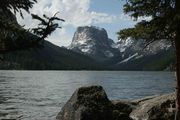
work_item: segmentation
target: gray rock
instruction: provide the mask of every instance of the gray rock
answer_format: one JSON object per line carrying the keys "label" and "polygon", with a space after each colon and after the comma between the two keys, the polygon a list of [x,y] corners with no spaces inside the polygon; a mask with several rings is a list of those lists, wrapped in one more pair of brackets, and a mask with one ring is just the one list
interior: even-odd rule
{"label": "gray rock", "polygon": [[122,113],[130,114],[131,113],[134,108],[135,110],[136,105],[137,104],[129,101],[121,101],[117,100],[119,101],[115,100],[117,101],[111,101],[114,107],[113,106],[113,110],[117,110]]}
{"label": "gray rock", "polygon": [[130,112],[131,113],[135,106],[132,102],[126,101],[111,101],[113,105],[113,118],[112,116],[113,120],[132,120],[129,116]]}
{"label": "gray rock", "polygon": [[57,119],[60,120],[107,120],[111,118],[111,107],[112,105],[110,101],[109,101],[105,92],[101,86],[93,86],[89,87],[84,87],[77,89],[70,99],[62,109],[62,111],[58,114]]}
{"label": "gray rock", "polygon": [[[112,104],[110,100],[108,99],[106,94],[102,87],[100,86],[92,86],[88,87],[82,87],[76,90],[75,92],[70,99],[65,105],[62,109],[61,111],[56,118],[59,120],[131,120],[128,113],[124,113],[118,109],[122,108],[121,107],[120,103],[116,104]],[[117,109],[114,109],[115,108]]]}
{"label": "gray rock", "polygon": [[165,95],[158,95],[154,96],[146,97],[145,98],[131,101],[110,101],[107,96],[105,92],[101,86],[92,86],[88,87],[82,87],[76,90],[75,92],[70,99],[65,105],[57,116],[57,120],[174,120],[175,112],[175,95],[174,93]]}
{"label": "gray rock", "polygon": [[132,102],[137,102],[137,106],[136,109],[131,112],[130,116],[135,120],[174,120],[175,112],[175,95],[174,93],[172,94],[164,95],[148,97],[146,98],[134,101]]}

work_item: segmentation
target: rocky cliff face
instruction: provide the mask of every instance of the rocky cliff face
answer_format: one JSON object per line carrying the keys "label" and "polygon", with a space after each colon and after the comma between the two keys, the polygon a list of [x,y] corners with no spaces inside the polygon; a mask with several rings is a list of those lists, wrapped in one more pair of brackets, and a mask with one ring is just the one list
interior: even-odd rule
{"label": "rocky cliff face", "polygon": [[84,26],[86,27],[81,27],[77,28],[77,30],[74,35],[71,45],[69,46],[69,50],[70,49],[77,52],[82,53],[86,55],[88,55],[96,59],[100,59],[101,60],[113,57],[119,55],[119,51],[111,46],[114,44],[113,40],[109,39],[108,36],[108,35],[105,29],[98,28],[93,26],[92,27]]}
{"label": "rocky cliff face", "polygon": [[103,62],[109,67],[109,65],[111,69],[130,70],[158,70],[169,69],[173,62],[174,58],[174,51],[172,46],[170,42],[164,40],[158,41],[156,41],[148,45],[147,44],[148,42],[144,40],[136,40],[130,39],[130,38],[124,41],[122,40],[116,43],[113,40],[109,39],[106,30],[102,28],[98,28],[93,26],[90,27],[86,26],[84,27],[79,27],[75,33],[71,44],[68,48],[72,50],[89,56],[95,59],[96,60]]}

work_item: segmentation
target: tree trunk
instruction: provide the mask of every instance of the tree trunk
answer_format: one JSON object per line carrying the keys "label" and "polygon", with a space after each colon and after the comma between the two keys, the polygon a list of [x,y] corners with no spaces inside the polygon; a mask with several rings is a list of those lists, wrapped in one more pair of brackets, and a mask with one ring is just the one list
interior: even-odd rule
{"label": "tree trunk", "polygon": [[178,17],[180,16],[180,0],[176,0],[176,7],[175,5],[176,13],[176,19],[175,21],[177,26],[176,27],[176,35],[175,39],[176,55],[176,78],[177,82],[176,95],[176,120],[180,120],[180,24],[179,20],[180,21]]}
{"label": "tree trunk", "polygon": [[177,95],[176,98],[176,111],[177,109],[176,116],[176,120],[180,120],[180,32],[178,33],[179,35],[177,35],[175,45],[176,43],[176,78],[177,82],[176,95]]}

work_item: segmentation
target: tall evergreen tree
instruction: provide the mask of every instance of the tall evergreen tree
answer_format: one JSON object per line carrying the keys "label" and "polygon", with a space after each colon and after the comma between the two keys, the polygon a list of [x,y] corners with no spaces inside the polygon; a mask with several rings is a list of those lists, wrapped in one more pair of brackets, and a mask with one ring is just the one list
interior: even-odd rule
{"label": "tall evergreen tree", "polygon": [[140,17],[148,17],[151,19],[147,20],[143,20],[139,22],[132,28],[124,29],[119,32],[118,31],[119,39],[126,39],[130,37],[134,39],[142,39],[147,40],[147,44],[155,41],[164,39],[165,40],[170,40],[174,44],[176,51],[176,72],[177,84],[176,93],[177,97],[176,102],[177,113],[176,116],[176,120],[180,120],[180,0],[125,0],[127,1],[125,5],[124,6],[124,12],[132,17],[136,20]]}
{"label": "tall evergreen tree", "polygon": [[22,11],[20,10],[24,10],[28,12],[30,11],[28,10],[34,6],[32,5],[38,1],[36,0],[0,0],[1,5],[0,3],[0,9],[2,9],[4,11],[8,10],[12,10],[15,12],[13,13],[20,12],[21,16],[22,15]]}
{"label": "tall evergreen tree", "polygon": [[[43,18],[42,18],[37,15],[32,14],[32,18],[40,21],[41,22],[38,26],[38,27],[31,30],[27,30],[25,29],[17,23],[15,16],[11,11],[13,11],[15,15],[17,12],[20,13],[21,17],[23,17],[22,10],[24,10],[28,12],[29,14],[29,11],[37,1],[38,0],[0,0],[0,46],[0,54],[6,53],[7,52],[21,49],[25,49],[33,47],[36,47],[43,44],[40,44],[45,38],[58,28],[62,28],[54,21],[64,21],[64,20],[57,17],[56,18],[56,14],[52,17],[48,17],[45,15],[43,15]],[[33,34],[29,33],[32,31]],[[34,34],[38,36],[36,36],[32,35]]]}
{"label": "tall evergreen tree", "polygon": [[29,12],[29,9],[33,7],[33,4],[37,2],[36,0],[0,0],[0,53],[4,53],[8,51],[11,51],[17,49],[18,45],[19,47],[21,42],[22,44],[22,39],[25,39],[26,33],[27,32],[26,30],[21,28],[16,21],[16,19],[12,12],[13,10],[15,15],[18,11],[20,13],[23,18],[22,11],[23,10]]}

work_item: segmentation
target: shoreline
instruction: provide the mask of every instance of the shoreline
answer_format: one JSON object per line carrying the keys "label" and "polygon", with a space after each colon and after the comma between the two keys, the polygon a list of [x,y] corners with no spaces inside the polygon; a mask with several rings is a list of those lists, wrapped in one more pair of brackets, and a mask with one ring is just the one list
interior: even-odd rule
{"label": "shoreline", "polygon": [[105,91],[104,91],[103,87],[99,86],[88,86],[86,87],[81,87],[75,91],[71,97],[64,106],[59,113],[56,118],[58,120],[161,120],[174,120],[175,112],[175,93],[160,95],[149,96],[141,99],[133,100],[114,100],[110,101],[107,96]]}

